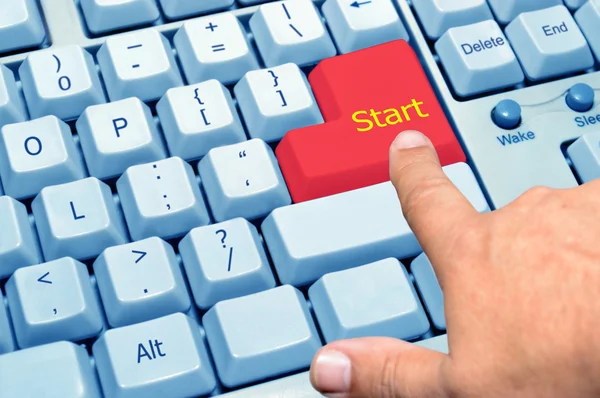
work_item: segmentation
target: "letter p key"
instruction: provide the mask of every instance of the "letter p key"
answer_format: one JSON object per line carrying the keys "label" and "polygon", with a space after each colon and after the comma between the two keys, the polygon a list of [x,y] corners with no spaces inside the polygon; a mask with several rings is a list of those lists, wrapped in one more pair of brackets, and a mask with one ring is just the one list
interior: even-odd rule
{"label": "letter p key", "polygon": [[119,139],[120,137],[120,130],[121,130],[125,129],[128,125],[128,123],[127,119],[123,118],[112,119],[113,126],[116,134]]}

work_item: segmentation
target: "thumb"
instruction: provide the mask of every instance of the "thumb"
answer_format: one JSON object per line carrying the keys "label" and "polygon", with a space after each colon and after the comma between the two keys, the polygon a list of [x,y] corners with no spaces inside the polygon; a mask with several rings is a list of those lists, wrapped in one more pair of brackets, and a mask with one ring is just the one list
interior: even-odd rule
{"label": "thumb", "polygon": [[404,398],[436,398],[445,397],[444,388],[444,370],[448,356],[444,354],[417,346],[400,340],[381,337],[365,338],[337,341],[325,346],[316,354],[311,366],[310,377],[313,387],[326,396],[338,398],[365,398],[369,397]]}

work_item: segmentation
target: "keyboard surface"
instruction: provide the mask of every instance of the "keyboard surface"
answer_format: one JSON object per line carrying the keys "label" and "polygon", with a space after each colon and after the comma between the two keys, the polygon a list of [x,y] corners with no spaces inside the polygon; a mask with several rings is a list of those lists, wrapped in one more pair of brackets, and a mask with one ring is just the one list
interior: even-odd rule
{"label": "keyboard surface", "polygon": [[388,145],[401,130],[416,129],[431,137],[447,175],[480,213],[500,208],[537,184],[565,189],[600,177],[600,15],[600,0],[283,0],[0,0],[0,389],[0,397],[168,397],[295,398],[320,396],[310,385],[307,369],[316,350],[334,340],[365,336],[391,336],[447,353],[443,296],[432,267],[403,216],[388,174]]}

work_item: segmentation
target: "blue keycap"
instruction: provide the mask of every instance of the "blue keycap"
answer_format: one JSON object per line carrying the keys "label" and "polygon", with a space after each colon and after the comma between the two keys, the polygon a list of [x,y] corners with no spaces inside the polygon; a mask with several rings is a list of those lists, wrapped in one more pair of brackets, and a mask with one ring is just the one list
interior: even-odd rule
{"label": "blue keycap", "polygon": [[290,0],[269,3],[260,6],[250,19],[249,24],[257,46],[267,67],[272,67],[290,62],[300,66],[304,66],[318,63],[322,59],[331,57],[336,55],[336,49],[330,37],[314,4],[311,0]]}
{"label": "blue keycap", "polygon": [[595,94],[594,89],[587,84],[583,83],[577,83],[571,88],[567,94],[566,98],[566,102],[569,107],[573,110],[579,112],[586,112],[591,109],[594,104]]}
{"label": "blue keycap", "polygon": [[134,241],[153,236],[169,239],[183,235],[193,228],[198,226],[207,225],[210,221],[207,209],[191,166],[177,157],[173,157],[152,163],[130,167],[117,182],[117,188],[130,233]]}
{"label": "blue keycap", "polygon": [[206,309],[223,300],[246,295],[275,287],[275,282],[259,235],[255,227],[243,218],[237,218],[222,223],[193,229],[179,244],[179,251],[183,261],[196,304],[200,309]]}
{"label": "blue keycap", "polygon": [[589,0],[575,14],[575,19],[586,38],[598,61],[600,61],[600,0]]}
{"label": "blue keycap", "polygon": [[199,163],[198,168],[215,220],[222,221],[237,217],[253,219],[265,216],[274,209],[291,203],[291,199],[272,149],[259,139],[254,139],[245,142],[213,149]]}
{"label": "blue keycap", "polygon": [[531,80],[539,80],[576,72],[590,68],[595,64],[592,54],[584,37],[568,10],[563,6],[554,7],[522,14],[506,27],[505,32],[516,53],[527,76]]}
{"label": "blue keycap", "polygon": [[[318,393],[312,386],[310,381],[309,372],[302,373],[270,381],[264,383],[241,389],[218,396],[220,398],[282,398],[282,391],[291,396],[300,398],[323,398],[322,394]],[[437,337],[431,338],[417,342],[416,345],[447,354],[448,352],[448,346],[447,335],[442,335]],[[283,396],[288,397],[288,395]]]}
{"label": "blue keycap", "polygon": [[272,68],[248,72],[238,83],[234,88],[235,95],[245,120],[248,131],[251,138],[259,138],[267,142],[279,141],[291,130],[317,124],[323,123],[323,119],[305,75],[295,64],[289,63]]}
{"label": "blue keycap", "polygon": [[[600,131],[588,133],[583,135],[567,148],[567,153],[581,181],[584,183],[600,178]],[[600,123],[600,116],[588,116],[597,123]]]}
{"label": "blue keycap", "polygon": [[390,258],[362,266],[325,275],[309,288],[308,293],[321,330],[327,343],[337,340],[371,336],[385,336],[407,340],[411,340],[421,336],[428,332],[430,328],[429,322],[406,271],[398,260]]}
{"label": "blue keycap", "polygon": [[154,237],[137,242],[108,248],[97,258],[93,265],[95,275],[106,313],[109,324],[114,327],[118,327],[141,322],[178,312],[186,312],[190,309],[191,303],[182,273],[173,248],[161,239]]}
{"label": "blue keycap", "polygon": [[516,101],[509,99],[505,99],[500,101],[492,111],[492,119],[497,126],[503,129],[512,129],[516,127],[520,124],[521,120],[521,107]]}
{"label": "blue keycap", "polygon": [[17,269],[21,267],[36,264],[42,261],[39,243],[30,223],[28,216],[26,207],[21,203],[7,196],[0,196],[0,240],[0,279],[8,277]]}
{"label": "blue keycap", "polygon": [[281,286],[273,289],[247,296],[219,302],[203,316],[203,323],[221,382],[228,387],[234,387],[267,378],[309,367],[314,354],[322,346],[306,302],[301,293],[291,286]]}
{"label": "blue keycap", "polygon": [[81,179],[86,177],[81,155],[77,150],[69,126],[54,116],[48,116],[36,120],[3,126],[0,136],[0,173],[6,194],[18,199],[34,196],[45,186],[60,184]]}
{"label": "blue keycap", "polygon": [[[402,213],[394,187],[389,182],[276,209],[263,222],[261,228],[279,278],[283,284],[304,285],[315,281],[327,273],[354,267],[390,257],[403,258],[414,256],[422,251],[414,235],[410,229]],[[443,168],[447,175],[478,211],[483,212],[490,210],[470,167],[464,163],[457,163]]]}
{"label": "blue keycap", "polygon": [[449,29],[455,27],[493,19],[492,13],[485,0],[421,0],[413,2],[413,5],[427,35],[431,39],[437,39]]}
{"label": "blue keycap", "polygon": [[368,1],[358,1],[350,2],[343,0],[327,0],[322,7],[322,12],[328,23],[329,28],[340,52],[347,53],[395,40],[403,39],[408,41],[409,37],[407,32],[395,9],[392,0]]}
{"label": "blue keycap", "polygon": [[[562,4],[562,0],[487,0],[498,21],[503,24],[507,24],[510,22],[520,14],[526,12],[538,10]],[[568,2],[572,0],[567,0]]]}
{"label": "blue keycap", "polygon": [[[236,16],[231,13],[221,13],[191,20],[184,23],[183,27],[177,32],[173,40],[184,72],[189,83],[199,83],[213,78],[224,84],[236,83],[247,71],[259,68],[258,62],[249,42],[248,36],[243,26]],[[197,2],[194,4],[206,4],[203,2]]]}
{"label": "blue keycap", "polygon": [[45,259],[50,260],[68,256],[81,260],[95,257],[108,247],[128,242],[128,237],[122,217],[115,204],[110,188],[104,183],[92,177],[71,183],[44,188],[32,203],[32,209]]}
{"label": "blue keycap", "polygon": [[474,24],[453,28],[447,31],[435,44],[435,49],[456,92],[462,96],[473,95],[492,90],[500,89],[518,84],[524,80],[524,76],[520,66],[507,40],[496,22],[491,20]]}
{"label": "blue keycap", "polygon": [[199,1],[179,0],[159,0],[164,14],[170,19],[180,19],[203,13],[213,12],[221,9],[225,9],[233,5],[234,0],[206,0],[198,2]]}
{"label": "blue keycap", "polygon": [[412,261],[411,266],[411,270],[415,279],[416,284],[429,314],[434,325],[437,329],[446,330],[446,325],[444,307],[443,294],[432,266],[427,256],[423,253]]}
{"label": "blue keycap", "polygon": [[75,119],[89,106],[106,102],[106,100],[92,56],[87,51],[76,45],[70,45],[31,53],[18,69],[24,92],[32,119],[48,115],[54,115],[65,120]]}
{"label": "blue keycap", "polygon": [[80,4],[85,18],[87,28],[94,34],[100,34],[115,30],[129,28],[151,23],[157,20],[160,16],[158,8],[154,0],[129,0],[116,2],[112,1],[107,2],[103,0],[80,0]]}
{"label": "blue keycap", "polygon": [[110,100],[115,101],[131,97],[137,97],[144,102],[157,100],[170,88],[183,85],[170,44],[166,38],[155,29],[151,28],[109,37],[98,51],[97,56],[98,64],[101,70]]}
{"label": "blue keycap", "polygon": [[217,147],[245,141],[246,137],[241,121],[230,93],[221,83],[213,79],[200,84],[170,89],[157,104],[156,108],[171,155],[180,157],[186,160],[198,159],[206,155],[210,149]]}
{"label": "blue keycap", "polygon": [[37,4],[36,0],[11,0],[13,1],[0,3],[0,53],[13,50],[41,45],[46,36],[43,24]]}
{"label": "blue keycap", "polygon": [[127,168],[133,165],[164,159],[167,155],[161,136],[148,106],[136,98],[128,98],[128,99],[100,105],[88,107],[76,123],[81,145],[88,167],[90,175],[102,179],[110,178],[121,175]]}
{"label": "blue keycap", "polygon": [[16,347],[13,334],[10,320],[8,315],[4,298],[0,291],[0,355],[14,351]]}
{"label": "blue keycap", "polygon": [[183,398],[208,394],[216,388],[216,381],[198,323],[186,315],[178,313],[142,323],[110,330],[103,334],[93,345],[93,353],[103,390],[107,397],[134,398],[158,398],[168,396],[174,398]]}
{"label": "blue keycap", "polygon": [[17,340],[19,347],[24,348],[62,340],[78,341],[99,335],[103,328],[103,318],[98,298],[94,291],[85,265],[71,258],[66,257],[58,260],[19,269],[11,276],[6,285],[6,291]]}
{"label": "blue keycap", "polygon": [[9,124],[26,121],[28,114],[16,83],[13,72],[4,65],[0,65],[0,127]]}
{"label": "blue keycap", "polygon": [[84,347],[68,342],[64,341],[27,349],[0,356],[0,396],[8,398],[27,398],[31,397],[58,398],[98,398],[102,397],[94,372],[87,353]]}

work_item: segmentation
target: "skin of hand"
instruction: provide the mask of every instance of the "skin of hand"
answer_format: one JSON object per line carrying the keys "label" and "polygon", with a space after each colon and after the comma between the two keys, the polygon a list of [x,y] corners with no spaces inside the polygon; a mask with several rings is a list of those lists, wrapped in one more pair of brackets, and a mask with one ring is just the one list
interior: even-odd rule
{"label": "skin of hand", "polygon": [[375,337],[332,342],[320,350],[313,360],[310,376],[313,386],[328,397],[383,397],[388,398],[555,397],[565,398],[600,397],[600,335],[594,328],[600,321],[600,180],[571,189],[560,190],[538,187],[530,190],[508,205],[494,212],[479,214],[444,174],[433,146],[423,134],[413,131],[400,133],[390,148],[390,173],[406,218],[432,263],[444,294],[449,350],[449,356],[394,339]]}

